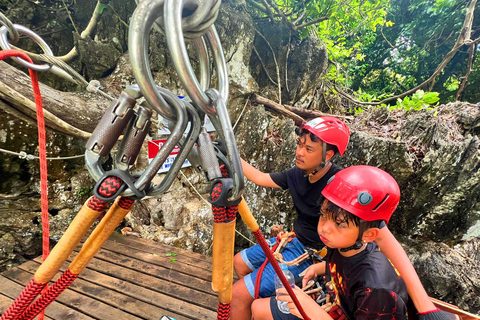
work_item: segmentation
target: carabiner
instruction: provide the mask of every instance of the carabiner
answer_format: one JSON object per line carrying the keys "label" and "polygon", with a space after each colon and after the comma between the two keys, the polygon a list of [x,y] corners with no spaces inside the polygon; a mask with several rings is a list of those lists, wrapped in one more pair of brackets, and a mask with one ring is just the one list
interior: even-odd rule
{"label": "carabiner", "polygon": [[[195,105],[208,115],[215,115],[216,111],[211,105],[212,103],[202,89],[190,63],[183,36],[181,16],[184,4],[184,0],[165,0],[164,18],[165,22],[165,32],[170,53],[179,77],[185,90]],[[211,25],[206,34],[208,43],[214,55],[214,61],[217,71],[217,75],[219,86],[218,90],[226,101],[228,101],[229,87],[226,64],[222,48],[214,25]]]}

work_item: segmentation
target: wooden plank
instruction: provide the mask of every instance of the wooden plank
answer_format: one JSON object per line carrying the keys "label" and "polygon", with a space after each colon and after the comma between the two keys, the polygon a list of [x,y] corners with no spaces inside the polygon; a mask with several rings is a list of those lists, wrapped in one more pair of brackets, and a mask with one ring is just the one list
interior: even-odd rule
{"label": "wooden plank", "polygon": [[[158,320],[159,314],[163,314],[171,316],[175,316],[167,310],[153,306],[135,298],[130,295],[125,295],[117,291],[111,290],[98,284],[103,282],[96,283],[90,282],[85,280],[81,277],[79,277],[70,285],[69,289],[103,302],[125,311],[136,315],[142,318],[153,319]],[[19,268],[27,272],[34,273],[40,264],[34,261],[30,261],[20,266]],[[178,320],[183,320],[188,318],[179,317]]]}
{"label": "wooden plank", "polygon": [[[72,285],[72,290],[82,290],[73,286],[79,279],[100,285],[104,288],[102,289],[96,289],[91,292],[97,299],[105,294],[103,290],[111,289],[133,298],[165,310],[165,312],[159,313],[153,319],[158,320],[162,314],[168,315],[173,314],[172,316],[179,320],[186,319],[213,319],[217,316],[215,312],[192,304],[191,301],[185,301],[173,298],[160,292],[145,288],[136,284],[121,280],[90,269],[89,266],[79,276],[79,278]],[[32,264],[34,261],[22,265],[21,267],[32,271],[37,269],[39,264]],[[65,270],[68,264],[65,264],[60,270]],[[40,263],[40,257],[36,259]],[[142,313],[141,316],[147,316]],[[138,310],[140,313],[142,310]]]}
{"label": "wooden plank", "polygon": [[[168,261],[168,266],[146,262],[145,260],[134,259],[126,255],[119,253],[110,251],[102,248],[95,257],[99,259],[125,267],[139,271],[143,273],[167,280],[173,283],[177,284],[210,294],[216,295],[212,290],[210,280],[206,280],[200,277],[196,277],[193,269],[190,274],[181,272],[183,266],[177,262],[172,262]],[[155,255],[149,258],[156,258]],[[149,254],[141,254],[141,256],[147,255]],[[210,274],[208,278],[212,278]]]}
{"label": "wooden plank", "polygon": [[[93,318],[108,320],[116,320],[121,319],[138,320],[142,318],[136,316],[87,296],[84,296],[72,290],[66,289],[61,295],[57,297],[56,301],[72,309],[77,310]],[[29,273],[24,270],[19,268],[14,268],[3,273],[3,276],[24,286],[28,284],[32,278],[33,273]],[[63,316],[56,319],[69,319],[70,317]],[[50,308],[49,306],[46,311]]]}
{"label": "wooden plank", "polygon": [[[31,274],[27,274],[28,278],[29,277],[25,284],[20,284],[4,276],[0,275],[0,313],[4,312],[18,296],[24,288],[27,283],[31,280],[32,276]],[[88,320],[95,319],[80,312],[76,310],[70,308],[58,302],[54,301],[50,306],[46,308],[45,315],[50,319],[69,319]]]}
{"label": "wooden plank", "polygon": [[206,270],[196,268],[178,261],[171,262],[169,257],[163,257],[159,255],[127,248],[115,242],[107,241],[96,256],[98,258],[116,263],[123,266],[141,271],[145,273],[165,279],[209,293],[212,293],[211,286],[211,272]]}
{"label": "wooden plank", "polygon": [[114,232],[109,238],[109,240],[116,242],[134,249],[146,252],[155,253],[159,256],[164,256],[168,253],[174,253],[178,254],[174,258],[179,262],[199,268],[207,270],[211,272],[212,268],[212,258],[201,254],[167,245],[162,243],[132,236],[124,236],[116,232]]}
{"label": "wooden plank", "polygon": [[101,259],[93,258],[89,263],[88,268],[109,276],[139,285],[144,287],[170,296],[212,310],[216,310],[217,300],[213,295],[197,291],[193,289],[173,284],[169,281],[144,274],[135,270],[126,268],[100,260]]}

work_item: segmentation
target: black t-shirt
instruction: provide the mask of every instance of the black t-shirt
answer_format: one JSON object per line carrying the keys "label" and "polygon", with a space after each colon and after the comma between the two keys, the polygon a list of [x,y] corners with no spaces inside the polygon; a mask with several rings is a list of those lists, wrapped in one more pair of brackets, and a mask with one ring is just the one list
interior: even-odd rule
{"label": "black t-shirt", "polygon": [[408,297],[405,284],[403,280],[389,261],[374,243],[369,243],[365,249],[352,257],[343,257],[337,249],[328,249],[326,257],[326,279],[334,285],[329,291],[346,316],[350,319],[364,320],[369,319],[406,319]]}
{"label": "black t-shirt", "polygon": [[319,219],[320,208],[320,204],[323,199],[321,192],[325,187],[328,179],[343,168],[333,164],[328,171],[321,179],[314,183],[310,183],[309,178],[304,176],[304,171],[296,167],[280,172],[270,173],[272,180],[283,189],[288,189],[292,197],[298,216],[294,224],[294,230],[299,241],[304,245],[319,249],[325,246],[321,241],[317,232],[317,227]]}

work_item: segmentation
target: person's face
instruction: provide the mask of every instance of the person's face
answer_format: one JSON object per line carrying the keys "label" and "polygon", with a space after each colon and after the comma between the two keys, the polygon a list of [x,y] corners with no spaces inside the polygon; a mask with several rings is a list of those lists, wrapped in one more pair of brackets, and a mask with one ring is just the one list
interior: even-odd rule
{"label": "person's face", "polygon": [[316,142],[312,141],[309,134],[301,137],[297,138],[296,159],[296,166],[300,169],[308,173],[316,169],[322,162],[322,147],[323,143],[320,141]]}
{"label": "person's face", "polygon": [[338,217],[336,220],[332,220],[331,215],[325,212],[327,200],[325,200],[322,204],[320,212],[320,217],[317,229],[317,231],[323,243],[330,248],[335,249],[347,248],[355,244],[359,234],[359,227],[352,222],[347,223],[346,217],[342,216]]}

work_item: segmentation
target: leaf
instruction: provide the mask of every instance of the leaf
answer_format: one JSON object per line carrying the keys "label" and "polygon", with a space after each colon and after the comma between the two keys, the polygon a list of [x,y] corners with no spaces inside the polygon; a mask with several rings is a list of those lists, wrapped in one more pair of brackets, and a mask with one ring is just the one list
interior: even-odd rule
{"label": "leaf", "polygon": [[428,93],[424,95],[423,100],[425,103],[430,105],[435,103],[440,100],[438,92],[428,92]]}
{"label": "leaf", "polygon": [[176,259],[175,258],[171,258],[170,261],[172,262],[176,262]]}
{"label": "leaf", "polygon": [[395,23],[389,20],[390,21],[388,21],[384,24],[388,27],[392,27]]}
{"label": "leaf", "polygon": [[101,15],[102,15],[105,8],[108,7],[108,4],[100,4],[98,8],[98,14]]}

